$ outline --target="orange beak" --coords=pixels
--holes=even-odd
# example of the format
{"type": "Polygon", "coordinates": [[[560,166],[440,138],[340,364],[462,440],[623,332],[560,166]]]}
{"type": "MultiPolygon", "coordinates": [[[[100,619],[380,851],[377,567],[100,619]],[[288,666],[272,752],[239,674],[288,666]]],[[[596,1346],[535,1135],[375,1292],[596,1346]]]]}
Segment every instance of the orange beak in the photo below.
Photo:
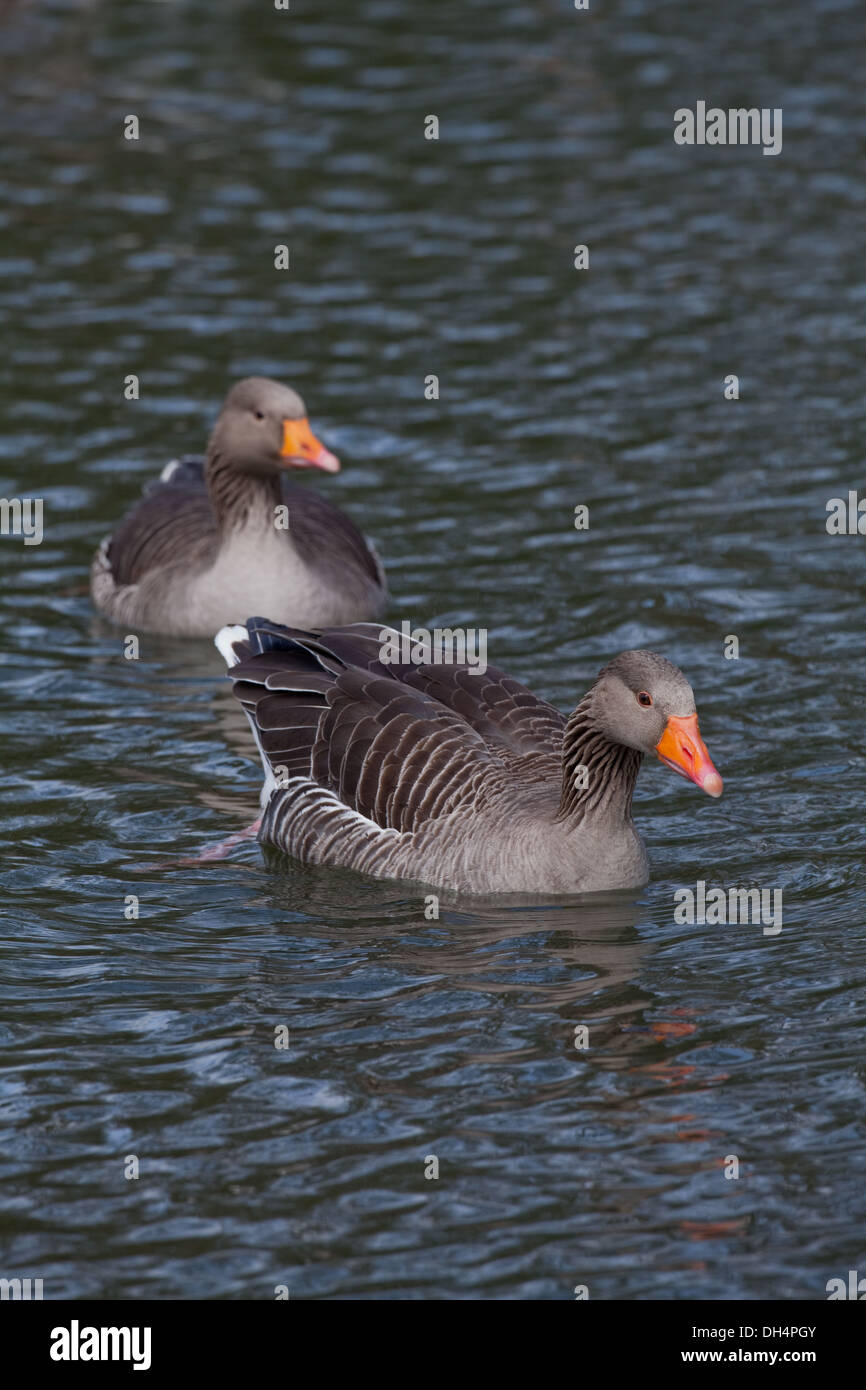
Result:
{"type": "Polygon", "coordinates": [[[312,432],[307,417],[295,420],[283,419],[283,440],[280,455],[289,466],[321,469],[326,472],[335,473],[340,469],[339,459],[324,447],[312,432]]]}
{"type": "Polygon", "coordinates": [[[673,716],[669,718],[661,738],[655,748],[660,760],[700,787],[711,797],[720,797],[723,789],[723,781],[713,764],[699,731],[697,714],[689,716],[673,716]]]}

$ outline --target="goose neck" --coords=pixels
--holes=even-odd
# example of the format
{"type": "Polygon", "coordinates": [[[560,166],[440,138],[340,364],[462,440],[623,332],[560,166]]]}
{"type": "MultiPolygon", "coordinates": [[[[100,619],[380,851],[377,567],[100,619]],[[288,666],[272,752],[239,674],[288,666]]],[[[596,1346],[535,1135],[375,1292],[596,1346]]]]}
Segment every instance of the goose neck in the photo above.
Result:
{"type": "Polygon", "coordinates": [[[633,792],[643,755],[636,750],[612,741],[599,727],[593,710],[593,694],[591,690],[570,716],[565,728],[562,753],[562,790],[557,820],[573,827],[585,820],[603,820],[616,824],[630,822],[633,792]]]}
{"type": "Polygon", "coordinates": [[[205,466],[205,478],[219,529],[224,532],[256,525],[271,527],[275,525],[276,508],[281,502],[281,482],[279,474],[255,474],[244,471],[229,458],[217,451],[208,454],[205,466]]]}

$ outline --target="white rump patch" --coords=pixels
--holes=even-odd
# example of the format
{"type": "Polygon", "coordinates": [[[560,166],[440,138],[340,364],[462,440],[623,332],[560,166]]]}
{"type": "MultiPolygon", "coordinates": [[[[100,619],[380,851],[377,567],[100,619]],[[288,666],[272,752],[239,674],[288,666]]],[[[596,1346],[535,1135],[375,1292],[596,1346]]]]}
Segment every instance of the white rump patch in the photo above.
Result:
{"type": "MultiPolygon", "coordinates": [[[[215,636],[214,643],[230,669],[239,663],[240,659],[233,649],[233,642],[250,640],[248,630],[243,624],[225,625],[215,636]]],[[[251,712],[244,708],[262,764],[265,776],[265,782],[260,795],[260,806],[264,809],[277,784],[267,756],[262,746],[258,729],[251,712]]]]}
{"type": "Polygon", "coordinates": [[[246,641],[250,638],[247,629],[244,625],[226,625],[215,635],[214,642],[229,669],[238,664],[240,659],[233,649],[233,642],[246,641]]]}

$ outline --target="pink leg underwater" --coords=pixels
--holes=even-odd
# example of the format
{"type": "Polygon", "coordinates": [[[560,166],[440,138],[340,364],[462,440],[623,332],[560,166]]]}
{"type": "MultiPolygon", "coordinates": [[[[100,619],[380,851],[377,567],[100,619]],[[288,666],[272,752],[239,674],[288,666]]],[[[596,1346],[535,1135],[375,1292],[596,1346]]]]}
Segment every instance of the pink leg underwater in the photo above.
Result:
{"type": "Polygon", "coordinates": [[[182,859],[176,862],[185,866],[196,865],[225,858],[236,845],[256,836],[261,825],[261,816],[247,828],[228,837],[214,846],[202,850],[198,855],[182,859]]]}

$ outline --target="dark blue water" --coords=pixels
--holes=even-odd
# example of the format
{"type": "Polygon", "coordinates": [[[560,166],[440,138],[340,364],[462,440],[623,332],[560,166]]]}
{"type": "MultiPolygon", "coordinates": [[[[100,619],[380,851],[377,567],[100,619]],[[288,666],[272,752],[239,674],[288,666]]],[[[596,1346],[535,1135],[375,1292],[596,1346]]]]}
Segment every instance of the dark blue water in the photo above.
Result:
{"type": "Polygon", "coordinates": [[[576,12],[565,0],[293,5],[289,15],[225,1],[110,4],[9,4],[0,17],[0,326],[0,495],[44,498],[43,544],[2,539],[2,935],[0,939],[0,1275],[43,1277],[46,1297],[275,1297],[478,1298],[651,1298],[825,1298],[826,1280],[866,1266],[864,1176],[864,537],[827,535],[826,502],[862,485],[866,99],[859,73],[866,14],[856,3],[705,7],[634,0],[576,12]],[[278,376],[303,391],[316,432],[345,459],[343,474],[321,485],[372,534],[388,564],[392,621],[487,627],[490,659],[570,709],[606,660],[628,646],[652,646],[683,666],[696,691],[703,733],[727,786],[717,804],[655,765],[641,773],[635,810],[653,865],[646,892],[592,903],[448,903],[431,923],[415,890],[292,865],[248,842],[209,864],[182,863],[253,818],[260,778],[210,645],[144,637],[138,662],[123,659],[121,633],[94,616],[85,587],[91,550],[168,457],[200,447],[229,383],[250,371],[278,376]],[[784,149],[676,147],[672,112],[695,103],[783,108],[784,149]],[[673,894],[698,882],[783,890],[784,928],[676,923],[673,894]],[[291,272],[274,270],[274,245],[291,246],[291,272]],[[141,140],[122,139],[127,114],[139,115],[141,140]],[[140,376],[141,400],[123,400],[127,374],[140,376]],[[423,139],[426,115],[440,117],[439,142],[423,139]],[[572,267],[577,243],[590,247],[589,270],[572,267]],[[579,503],[590,505],[590,530],[573,529],[579,503]],[[440,377],[439,402],[423,398],[428,375],[440,377]],[[723,397],[728,374],[739,376],[740,400],[723,397]]]}

